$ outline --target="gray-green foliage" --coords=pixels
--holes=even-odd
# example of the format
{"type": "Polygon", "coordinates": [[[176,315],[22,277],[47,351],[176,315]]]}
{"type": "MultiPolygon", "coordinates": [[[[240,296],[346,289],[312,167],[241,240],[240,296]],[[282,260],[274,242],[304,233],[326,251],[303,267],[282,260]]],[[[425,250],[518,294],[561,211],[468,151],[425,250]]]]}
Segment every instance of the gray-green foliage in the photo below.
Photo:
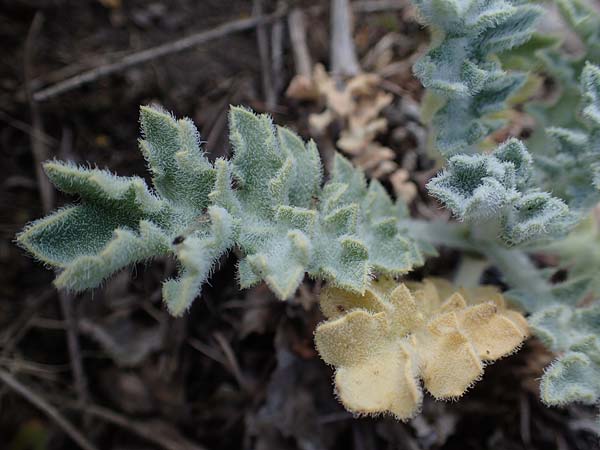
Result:
{"type": "Polygon", "coordinates": [[[378,181],[367,183],[363,174],[340,155],[336,155],[330,180],[322,187],[322,166],[314,142],[306,144],[290,130],[274,126],[267,115],[258,116],[242,108],[231,108],[230,131],[233,153],[231,160],[219,159],[212,165],[202,151],[197,130],[189,119],[177,120],[158,108],[142,107],[141,112],[142,139],[140,145],[152,176],[152,189],[139,177],[118,177],[106,171],[53,161],[45,164],[46,173],[54,185],[65,193],[79,196],[81,201],[30,224],[18,236],[18,242],[42,262],[59,269],[56,285],[60,288],[79,291],[97,286],[113,273],[133,263],[168,255],[178,259],[179,277],[164,282],[163,296],[171,314],[182,314],[200,292],[220,257],[235,246],[240,250],[239,281],[243,288],[264,280],[281,300],[291,297],[306,274],[355,292],[363,292],[371,275],[375,273],[398,275],[423,261],[414,241],[404,236],[398,220],[405,214],[404,204],[393,203],[378,181]]]}
{"type": "Polygon", "coordinates": [[[593,294],[595,298],[600,298],[600,278],[597,276],[600,271],[600,229],[598,228],[597,219],[594,214],[590,214],[587,218],[578,224],[565,239],[559,240],[547,246],[546,251],[558,257],[560,261],[560,265],[564,270],[568,270],[570,278],[580,279],[589,281],[589,291],[593,294]]]}
{"type": "Polygon", "coordinates": [[[490,230],[488,238],[498,238],[510,245],[519,244],[564,233],[570,223],[568,207],[561,201],[529,182],[533,171],[531,157],[522,143],[513,139],[501,144],[492,154],[479,154],[478,144],[503,123],[493,114],[505,109],[505,101],[523,85],[527,75],[520,73],[509,73],[504,71],[495,53],[523,44],[531,37],[537,19],[541,12],[539,7],[506,0],[414,0],[423,21],[431,28],[432,36],[431,50],[414,65],[414,71],[428,91],[444,98],[445,103],[434,115],[431,123],[437,149],[449,158],[447,168],[427,185],[430,193],[451,210],[458,219],[483,225],[490,230]]]}
{"type": "Polygon", "coordinates": [[[585,212],[600,199],[600,67],[587,63],[581,74],[580,89],[581,95],[580,116],[580,127],[576,128],[548,127],[546,132],[554,140],[554,146],[542,154],[537,155],[536,159],[542,176],[542,181],[569,204],[572,209],[585,212]]]}
{"type": "Polygon", "coordinates": [[[321,163],[313,141],[305,145],[295,134],[284,128],[275,129],[267,116],[256,116],[242,109],[233,109],[231,116],[231,138],[235,153],[230,163],[217,161],[217,186],[209,196],[214,203],[228,210],[233,216],[243,219],[244,225],[235,241],[245,255],[239,262],[239,279],[243,288],[264,280],[280,298],[288,298],[295,290],[306,272],[313,277],[326,279],[339,286],[355,292],[362,292],[372,271],[396,275],[406,272],[421,258],[414,243],[402,236],[397,222],[403,211],[403,204],[394,205],[381,185],[375,180],[368,185],[363,174],[339,154],[335,157],[330,180],[321,188],[321,163]],[[232,180],[236,180],[236,188],[232,188],[232,180]]]}
{"type": "Polygon", "coordinates": [[[500,268],[509,287],[508,297],[532,314],[531,323],[534,331],[550,349],[562,355],[546,370],[541,385],[541,396],[548,405],[563,405],[573,401],[595,404],[600,402],[600,308],[597,303],[587,308],[575,307],[591,293],[597,295],[596,229],[577,230],[568,240],[556,239],[567,233],[599,200],[600,162],[600,69],[583,60],[600,61],[600,16],[581,0],[557,0],[563,14],[585,46],[584,58],[567,58],[559,49],[559,40],[541,36],[528,43],[541,8],[518,1],[490,0],[413,0],[423,20],[432,30],[431,50],[414,66],[414,72],[428,90],[429,100],[433,94],[443,106],[434,113],[431,123],[436,148],[448,159],[446,168],[428,183],[429,191],[467,225],[463,236],[458,236],[470,250],[478,250],[500,268]],[[519,140],[510,139],[488,153],[482,153],[478,144],[500,125],[498,112],[505,108],[506,100],[518,91],[525,82],[525,73],[503,71],[500,61],[506,61],[518,69],[543,69],[560,84],[561,92],[555,101],[527,105],[525,110],[534,115],[540,127],[530,141],[534,148],[533,157],[519,140]],[[555,284],[551,281],[552,271],[538,270],[519,247],[527,246],[561,255],[570,274],[566,281],[555,284]],[[505,51],[501,58],[493,54],[505,51]],[[509,250],[498,244],[513,246],[509,250]],[[576,82],[581,73],[580,87],[576,82]]]}
{"type": "Polygon", "coordinates": [[[505,101],[520,88],[525,80],[525,75],[521,73],[508,73],[503,70],[495,54],[519,45],[528,40],[533,32],[535,23],[542,11],[539,7],[508,0],[413,0],[423,22],[432,30],[432,44],[429,52],[414,65],[414,72],[425,87],[444,99],[445,103],[433,116],[433,125],[437,149],[444,155],[475,152],[478,143],[503,123],[491,116],[505,108],[505,101]]]}
{"type": "MultiPolygon", "coordinates": [[[[550,297],[545,301],[551,305],[538,305],[530,321],[537,336],[552,350],[561,354],[544,373],[541,384],[541,398],[549,405],[563,405],[573,402],[599,404],[600,397],[600,304],[596,302],[592,307],[575,308],[587,292],[596,297],[600,294],[597,281],[599,268],[597,231],[595,221],[590,217],[586,222],[581,223],[565,240],[554,243],[548,250],[560,256],[562,262],[569,270],[572,280],[570,284],[580,288],[570,291],[572,295],[550,297]]],[[[581,104],[579,117],[585,128],[573,129],[554,127],[546,131],[555,140],[556,146],[550,155],[538,157],[545,182],[554,186],[557,193],[568,202],[572,209],[584,217],[599,200],[600,148],[600,67],[587,63],[581,72],[580,91],[581,104]]]]}
{"type": "Polygon", "coordinates": [[[537,336],[552,350],[561,354],[545,371],[541,384],[541,396],[543,401],[550,405],[563,405],[573,402],[580,402],[588,404],[597,404],[600,399],[600,303],[589,307],[574,309],[566,305],[559,304],[546,308],[530,317],[530,323],[537,336]]]}
{"type": "Polygon", "coordinates": [[[511,138],[489,155],[455,155],[449,159],[447,168],[440,174],[431,180],[428,185],[429,192],[447,206],[461,220],[483,223],[497,232],[499,237],[509,244],[518,244],[541,237],[547,237],[562,233],[569,224],[568,208],[562,201],[545,192],[540,192],[530,188],[528,184],[532,169],[532,160],[523,143],[511,138]]]}
{"type": "Polygon", "coordinates": [[[545,72],[551,76],[558,85],[559,93],[553,100],[544,105],[537,105],[530,110],[542,126],[572,127],[576,122],[576,115],[571,114],[580,102],[580,95],[578,79],[587,61],[596,63],[600,62],[600,16],[587,0],[555,0],[561,14],[564,19],[579,39],[582,45],[582,50],[576,55],[568,55],[557,46],[539,51],[536,55],[541,61],[545,72]]]}
{"type": "Polygon", "coordinates": [[[552,133],[546,133],[546,127],[579,128],[578,117],[575,113],[581,103],[581,95],[579,79],[587,61],[600,63],[600,16],[588,0],[554,0],[565,22],[569,26],[581,45],[575,54],[569,53],[561,46],[564,36],[559,35],[551,36],[547,34],[534,36],[536,45],[524,44],[502,55],[503,59],[513,67],[523,70],[535,71],[552,80],[553,94],[547,99],[531,101],[524,109],[536,119],[537,126],[532,135],[528,140],[528,145],[533,155],[548,156],[547,150],[554,145],[552,133]]]}

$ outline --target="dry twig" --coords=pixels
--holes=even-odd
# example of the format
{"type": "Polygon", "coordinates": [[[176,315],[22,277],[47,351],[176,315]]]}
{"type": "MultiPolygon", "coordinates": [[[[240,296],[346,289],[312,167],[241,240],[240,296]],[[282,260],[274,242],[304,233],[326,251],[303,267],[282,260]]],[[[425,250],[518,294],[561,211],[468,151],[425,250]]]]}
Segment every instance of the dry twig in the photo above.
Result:
{"type": "Polygon", "coordinates": [[[360,68],[356,52],[352,35],[352,23],[351,10],[349,0],[331,0],[330,18],[331,24],[331,39],[330,51],[331,71],[333,75],[352,76],[356,75],[360,72],[360,68]]]}
{"type": "Polygon", "coordinates": [[[227,362],[226,366],[234,376],[236,380],[242,389],[249,391],[249,384],[243,374],[240,367],[234,352],[226,338],[219,332],[215,332],[213,336],[216,340],[225,356],[227,362]]]}
{"type": "Polygon", "coordinates": [[[293,8],[288,16],[288,25],[296,72],[297,75],[300,75],[310,79],[312,75],[312,64],[306,38],[305,14],[300,8],[293,8]]]}
{"type": "Polygon", "coordinates": [[[404,0],[360,0],[352,2],[352,7],[355,12],[368,13],[373,13],[406,9],[408,2],[404,0]]]}
{"type": "MultiPolygon", "coordinates": [[[[0,120],[7,123],[8,125],[29,135],[32,136],[34,131],[33,127],[27,123],[10,116],[10,115],[5,112],[0,110],[0,120]]],[[[44,133],[38,136],[46,145],[51,146],[57,145],[59,143],[53,137],[49,135],[44,133]]]]}
{"type": "Polygon", "coordinates": [[[34,101],[32,92],[30,87],[33,76],[33,65],[34,45],[36,37],[41,29],[43,21],[43,16],[39,11],[34,17],[25,42],[24,55],[24,72],[27,96],[31,112],[32,130],[31,135],[31,146],[33,154],[37,181],[44,210],[47,212],[51,210],[54,202],[54,190],[48,179],[42,169],[42,162],[48,159],[48,153],[44,142],[45,136],[42,125],[41,116],[38,104],[34,101]]]}
{"type": "Polygon", "coordinates": [[[79,87],[85,84],[129,68],[164,56],[180,52],[221,37],[254,28],[259,25],[272,22],[285,15],[285,10],[280,10],[265,16],[257,16],[225,23],[210,30],[201,32],[170,42],[138,52],[129,55],[114,63],[97,67],[74,76],[36,92],[33,96],[34,101],[43,101],[55,96],[79,87]]]}
{"type": "Polygon", "coordinates": [[[153,443],[166,450],[206,450],[203,446],[191,442],[183,437],[172,428],[163,422],[150,420],[146,421],[132,420],[127,417],[105,408],[94,405],[89,405],[82,410],[86,413],[127,430],[148,441],[153,443]]]}
{"type": "MultiPolygon", "coordinates": [[[[78,331],[78,321],[73,306],[73,296],[67,293],[60,291],[58,294],[61,310],[66,327],[66,333],[67,343],[70,359],[70,364],[78,399],[81,405],[85,405],[89,400],[87,379],[83,368],[78,331]]],[[[69,154],[72,150],[72,137],[70,133],[65,133],[61,142],[61,154],[69,154]]]]}
{"type": "MultiPolygon", "coordinates": [[[[43,21],[43,15],[38,12],[35,16],[29,31],[25,45],[25,64],[24,68],[27,97],[31,111],[32,130],[31,135],[31,146],[35,164],[38,187],[44,211],[48,214],[54,207],[55,191],[42,169],[42,163],[49,158],[49,153],[46,145],[47,139],[43,129],[42,119],[38,104],[34,98],[31,87],[33,76],[33,60],[35,39],[41,28],[43,21]]],[[[67,339],[72,372],[79,401],[83,404],[88,400],[87,384],[82,365],[78,337],[76,329],[76,321],[73,316],[71,296],[59,291],[58,295],[61,308],[66,325],[67,339]]],[[[66,144],[62,141],[61,145],[66,144]]]]}
{"type": "MultiPolygon", "coordinates": [[[[271,68],[270,53],[268,41],[267,30],[264,23],[259,23],[256,27],[256,31],[257,45],[259,54],[262,80],[262,89],[267,109],[272,109],[276,103],[276,94],[274,90],[271,68]]],[[[253,0],[253,14],[255,17],[259,17],[263,16],[263,0],[253,0]]]]}
{"type": "Polygon", "coordinates": [[[58,410],[37,394],[20,382],[9,373],[0,368],[0,380],[14,391],[23,397],[46,414],[50,418],[74,441],[84,450],[99,450],[95,446],[80,433],[58,410]]]}
{"type": "Polygon", "coordinates": [[[271,33],[271,59],[273,79],[273,87],[276,97],[276,101],[282,90],[285,85],[284,60],[284,47],[285,27],[283,18],[273,22],[271,33]]]}
{"type": "Polygon", "coordinates": [[[286,96],[294,98],[315,95],[312,79],[312,64],[306,38],[306,28],[304,12],[298,8],[294,8],[288,16],[288,26],[294,61],[296,74],[291,81],[286,91],[286,96]]]}

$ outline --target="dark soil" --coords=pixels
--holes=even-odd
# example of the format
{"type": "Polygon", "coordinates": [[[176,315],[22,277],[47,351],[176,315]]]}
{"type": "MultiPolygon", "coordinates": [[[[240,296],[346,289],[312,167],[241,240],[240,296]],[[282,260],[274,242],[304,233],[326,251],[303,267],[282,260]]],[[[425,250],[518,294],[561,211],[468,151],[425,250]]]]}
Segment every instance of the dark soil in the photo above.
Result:
{"type": "MultiPolygon", "coordinates": [[[[202,449],[311,450],[328,449],[551,450],[592,450],[600,447],[596,436],[588,430],[594,412],[586,408],[548,409],[539,402],[536,383],[551,356],[533,339],[519,353],[487,368],[485,378],[458,402],[440,403],[426,397],[423,413],[405,425],[387,417],[354,418],[336,401],[331,384],[332,370],[317,357],[312,341],[315,326],[322,319],[314,296],[319,287],[308,281],[293,300],[283,304],[263,286],[240,292],[235,283],[235,256],[223,259],[213,279],[183,319],[170,318],[161,304],[160,281],[174,273],[174,261],[162,260],[121,273],[93,292],[62,299],[73,318],[72,330],[78,338],[83,374],[78,383],[73,374],[74,359],[67,342],[68,322],[58,294],[51,284],[53,274],[14,245],[14,236],[27,222],[44,215],[32,149],[33,128],[44,131],[43,146],[48,158],[68,159],[109,168],[120,175],[145,174],[144,162],[137,148],[139,104],[158,103],[179,116],[191,116],[201,132],[211,159],[228,154],[226,115],[230,103],[272,113],[277,123],[290,126],[308,138],[307,115],[316,107],[286,99],[284,92],[295,71],[287,31],[284,37],[284,66],[274,76],[278,105],[267,110],[263,90],[255,30],[229,35],[183,53],[172,55],[108,76],[37,104],[38,115],[28,99],[26,72],[32,90],[51,85],[85,69],[110,62],[128,54],[252,14],[252,2],[221,0],[144,1],[140,0],[18,0],[0,2],[0,155],[4,175],[0,181],[0,369],[10,373],[37,397],[58,409],[97,449],[202,449]],[[30,33],[35,16],[41,27],[30,33]]],[[[67,450],[80,448],[53,419],[0,381],[0,450],[67,450]]],[[[399,33],[394,58],[406,61],[428,38],[405,9],[358,15],[355,35],[360,56],[365,55],[388,31],[399,33]]],[[[313,61],[329,62],[327,2],[298,2],[309,14],[309,44],[313,61]]],[[[395,141],[392,132],[381,139],[398,153],[399,162],[411,151],[418,157],[413,178],[422,186],[433,164],[410,136],[395,141]]],[[[413,275],[451,276],[460,255],[446,250],[413,275]]],[[[420,98],[420,85],[408,73],[392,78],[413,102],[420,98]]],[[[387,113],[395,128],[402,128],[405,119],[397,112],[403,100],[398,98],[387,113]]],[[[424,196],[412,206],[414,214],[437,210],[424,196]]],[[[56,194],[56,207],[72,201],[56,194]]],[[[276,1],[264,2],[266,12],[274,11],[276,1]]],[[[497,282],[497,276],[490,272],[488,281],[497,282]]]]}

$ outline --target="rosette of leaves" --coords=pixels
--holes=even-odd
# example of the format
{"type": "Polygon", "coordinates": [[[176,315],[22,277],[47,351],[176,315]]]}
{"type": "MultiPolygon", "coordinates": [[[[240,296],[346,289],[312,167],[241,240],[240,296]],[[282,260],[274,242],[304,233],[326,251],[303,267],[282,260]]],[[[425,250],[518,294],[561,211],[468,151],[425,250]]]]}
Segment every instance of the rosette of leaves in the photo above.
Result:
{"type": "Polygon", "coordinates": [[[240,249],[239,280],[242,288],[264,280],[279,298],[286,299],[293,294],[306,273],[357,293],[363,293],[372,272],[393,275],[402,274],[423,260],[415,242],[405,237],[398,221],[406,212],[402,203],[394,204],[378,182],[367,183],[363,174],[338,154],[329,182],[322,187],[322,170],[318,152],[313,142],[306,144],[289,130],[274,127],[268,115],[257,116],[242,108],[231,108],[230,129],[234,153],[231,160],[219,159],[212,165],[202,151],[197,130],[189,119],[177,120],[159,108],[142,107],[141,112],[142,138],[140,145],[152,176],[152,188],[139,177],[118,177],[107,171],[58,162],[46,162],[45,170],[53,184],[65,193],[79,196],[81,201],[30,224],[17,237],[18,242],[38,259],[60,271],[55,283],[60,288],[79,291],[97,286],[111,274],[131,264],[161,256],[174,255],[179,265],[179,277],[163,283],[163,296],[169,310],[174,315],[182,314],[199,294],[219,258],[234,246],[240,249]]]}
{"type": "Polygon", "coordinates": [[[430,93],[440,98],[435,102],[442,105],[433,116],[432,122],[435,134],[436,148],[444,155],[477,152],[475,145],[504,123],[494,118],[494,114],[505,109],[506,100],[520,89],[526,78],[523,73],[505,73],[494,54],[527,42],[534,30],[535,22],[543,10],[536,6],[508,0],[413,0],[423,23],[431,29],[432,43],[429,52],[417,62],[413,68],[415,74],[430,93]]]}
{"type": "Polygon", "coordinates": [[[457,292],[451,284],[443,280],[431,279],[409,286],[398,284],[389,278],[380,278],[372,281],[362,296],[328,286],[321,294],[321,308],[327,320],[319,325],[315,333],[316,346],[323,360],[335,367],[335,387],[339,399],[348,410],[357,414],[391,413],[400,420],[408,420],[420,410],[423,394],[419,380],[423,382],[425,388],[437,399],[457,399],[483,375],[485,365],[517,350],[528,335],[527,323],[521,314],[506,307],[503,297],[494,288],[484,287],[457,292]]]}
{"type": "Polygon", "coordinates": [[[430,181],[427,186],[430,193],[451,210],[458,219],[479,224],[486,228],[486,232],[494,235],[484,237],[492,242],[497,236],[509,244],[518,244],[544,237],[562,234],[566,231],[571,222],[568,208],[564,202],[545,192],[541,192],[531,187],[532,160],[523,143],[516,139],[510,139],[495,149],[493,153],[482,155],[456,155],[450,158],[446,169],[430,181]]]}
{"type": "MultiPolygon", "coordinates": [[[[591,306],[583,308],[574,308],[568,305],[559,304],[548,307],[530,317],[530,324],[537,337],[541,339],[548,348],[561,355],[545,370],[540,386],[541,398],[547,405],[562,406],[574,402],[595,405],[600,402],[600,303],[596,303],[591,306]]],[[[597,429],[600,433],[600,424],[597,429]]]]}

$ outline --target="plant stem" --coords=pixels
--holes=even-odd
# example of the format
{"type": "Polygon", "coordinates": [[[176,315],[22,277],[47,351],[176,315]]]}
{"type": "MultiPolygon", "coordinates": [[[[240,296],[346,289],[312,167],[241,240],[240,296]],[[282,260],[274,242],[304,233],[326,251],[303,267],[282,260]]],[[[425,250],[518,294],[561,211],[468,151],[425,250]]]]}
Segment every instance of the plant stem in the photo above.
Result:
{"type": "Polygon", "coordinates": [[[550,288],[545,280],[539,276],[539,272],[526,253],[520,250],[503,248],[495,244],[488,244],[485,248],[485,254],[498,268],[502,272],[505,282],[514,289],[523,289],[533,293],[537,293],[548,292],[550,288]]]}
{"type": "Polygon", "coordinates": [[[482,275],[486,268],[489,267],[490,263],[486,258],[482,258],[478,256],[473,256],[468,253],[464,253],[462,257],[454,278],[454,284],[460,287],[465,287],[465,288],[478,286],[482,275]]]}
{"type": "Polygon", "coordinates": [[[479,252],[469,238],[471,232],[466,225],[458,223],[451,223],[443,221],[427,221],[416,219],[408,219],[401,222],[401,226],[407,228],[410,236],[416,239],[425,241],[433,245],[443,245],[463,250],[479,252]]]}
{"type": "MultiPolygon", "coordinates": [[[[411,237],[428,243],[435,246],[446,246],[464,251],[463,259],[455,277],[455,282],[464,286],[475,285],[486,265],[494,265],[501,271],[504,280],[513,291],[527,292],[533,298],[544,298],[551,294],[551,287],[531,260],[525,251],[517,249],[511,249],[503,247],[497,242],[493,233],[493,227],[478,226],[478,230],[471,230],[469,226],[465,224],[436,221],[428,222],[416,219],[409,219],[402,222],[411,237]]],[[[521,305],[530,312],[536,309],[535,303],[521,305]]]]}

